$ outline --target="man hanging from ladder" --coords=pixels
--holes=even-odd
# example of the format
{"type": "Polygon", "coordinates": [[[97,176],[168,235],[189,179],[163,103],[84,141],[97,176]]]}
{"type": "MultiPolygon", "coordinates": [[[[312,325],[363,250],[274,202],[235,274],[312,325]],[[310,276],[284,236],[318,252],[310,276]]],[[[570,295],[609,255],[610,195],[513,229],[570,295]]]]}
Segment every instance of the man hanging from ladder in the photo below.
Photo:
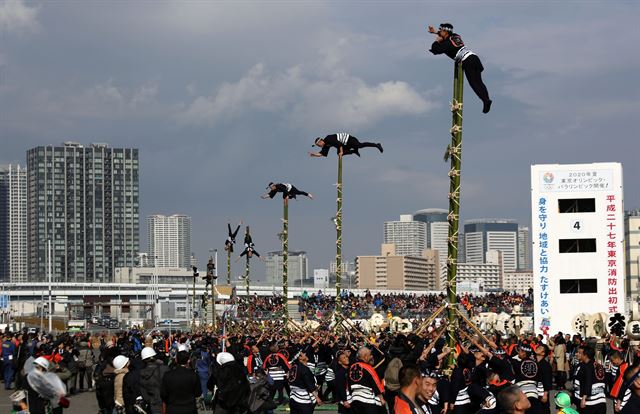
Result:
{"type": "Polygon", "coordinates": [[[482,80],[481,73],[484,69],[479,57],[466,46],[462,40],[461,36],[453,31],[453,26],[449,23],[442,23],[437,30],[432,26],[427,27],[429,32],[437,35],[436,41],[431,46],[430,52],[436,55],[441,54],[445,54],[457,62],[462,64],[463,70],[471,87],[476,94],[483,102],[483,113],[488,113],[491,107],[492,101],[489,97],[488,91],[482,80]]]}
{"type": "Polygon", "coordinates": [[[283,196],[283,199],[296,199],[296,196],[299,195],[306,196],[313,200],[313,195],[304,191],[301,191],[291,184],[287,183],[278,183],[270,182],[267,188],[270,191],[266,194],[261,196],[262,199],[272,198],[279,192],[281,192],[283,196]]]}
{"type": "Polygon", "coordinates": [[[359,149],[369,147],[374,147],[378,149],[381,154],[383,150],[381,143],[361,142],[355,137],[347,133],[337,133],[335,134],[327,135],[325,138],[317,137],[313,146],[317,146],[322,149],[318,152],[309,152],[309,155],[313,157],[326,157],[332,147],[336,148],[338,154],[341,155],[355,154],[360,156],[359,149]]]}

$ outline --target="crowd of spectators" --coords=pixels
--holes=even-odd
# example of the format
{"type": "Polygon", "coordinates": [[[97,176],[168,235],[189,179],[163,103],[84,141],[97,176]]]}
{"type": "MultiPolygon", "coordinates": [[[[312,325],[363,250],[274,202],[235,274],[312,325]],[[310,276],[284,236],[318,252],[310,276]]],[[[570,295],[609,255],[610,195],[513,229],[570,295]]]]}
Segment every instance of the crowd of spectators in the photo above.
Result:
{"type": "MultiPolygon", "coordinates": [[[[427,295],[413,293],[393,294],[371,293],[368,289],[364,295],[357,295],[345,292],[340,298],[342,309],[345,314],[353,318],[368,318],[374,313],[390,313],[395,316],[408,317],[418,316],[434,312],[447,300],[444,293],[427,295]]],[[[477,295],[467,294],[458,296],[458,302],[472,315],[482,312],[512,313],[516,305],[520,306],[520,312],[529,315],[533,313],[533,299],[531,294],[524,295],[506,292],[477,295]]],[[[318,317],[334,310],[336,306],[336,296],[327,295],[320,291],[310,294],[306,290],[298,300],[298,309],[300,313],[310,317],[318,317]]]]}

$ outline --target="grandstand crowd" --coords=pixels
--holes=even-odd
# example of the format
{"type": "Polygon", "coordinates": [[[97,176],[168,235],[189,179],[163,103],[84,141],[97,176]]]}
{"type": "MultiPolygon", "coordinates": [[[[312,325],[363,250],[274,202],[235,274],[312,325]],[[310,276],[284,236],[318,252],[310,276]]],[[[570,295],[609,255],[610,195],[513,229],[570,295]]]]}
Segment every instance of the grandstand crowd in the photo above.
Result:
{"type": "MultiPolygon", "coordinates": [[[[448,325],[433,323],[407,333],[394,332],[388,325],[376,332],[361,332],[356,325],[343,325],[327,315],[335,308],[336,299],[320,293],[300,297],[301,314],[322,315],[315,329],[304,330],[301,325],[273,317],[268,320],[226,319],[224,331],[198,330],[179,332],[130,330],[116,333],[4,333],[2,340],[2,378],[5,389],[14,391],[11,397],[15,413],[62,413],[77,392],[94,392],[101,413],[195,414],[207,410],[222,414],[267,413],[288,410],[292,413],[310,414],[319,407],[331,405],[340,414],[520,414],[549,414],[554,413],[606,414],[608,409],[623,414],[640,414],[640,358],[627,338],[609,335],[593,339],[567,333],[546,336],[529,333],[502,335],[496,332],[477,332],[462,324],[455,331],[455,347],[447,346],[448,325]]],[[[437,295],[388,295],[368,292],[363,296],[349,295],[340,298],[346,316],[370,311],[432,313],[445,299],[437,295]]],[[[530,295],[501,294],[459,297],[467,312],[500,311],[509,312],[516,304],[528,311],[532,305],[530,295]]],[[[273,312],[285,306],[280,298],[265,298],[244,304],[246,310],[273,312]]]]}

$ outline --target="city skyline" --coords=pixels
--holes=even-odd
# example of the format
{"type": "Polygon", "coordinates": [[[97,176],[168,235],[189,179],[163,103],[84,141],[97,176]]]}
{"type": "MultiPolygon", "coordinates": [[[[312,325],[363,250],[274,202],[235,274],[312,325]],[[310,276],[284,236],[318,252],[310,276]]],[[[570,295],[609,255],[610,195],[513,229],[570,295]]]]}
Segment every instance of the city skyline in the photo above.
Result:
{"type": "MultiPolygon", "coordinates": [[[[132,146],[140,149],[140,213],[143,218],[157,211],[180,211],[194,219],[193,247],[202,267],[211,248],[222,251],[227,222],[250,224],[258,252],[280,249],[280,203],[259,203],[268,181],[290,181],[315,195],[313,202],[290,203],[290,247],[310,252],[310,268],[324,268],[335,254],[334,234],[336,154],[326,159],[309,159],[306,155],[315,137],[345,130],[360,138],[381,140],[386,151],[346,159],[344,175],[344,259],[378,251],[380,224],[421,208],[447,208],[447,165],[441,162],[450,125],[451,63],[426,53],[431,38],[425,26],[450,20],[471,48],[482,56],[485,80],[495,102],[490,114],[484,116],[470,89],[466,88],[461,218],[508,217],[530,227],[529,165],[536,164],[614,161],[623,163],[627,179],[638,176],[633,126],[627,119],[636,111],[640,85],[628,81],[640,59],[623,45],[606,41],[602,33],[622,33],[631,44],[640,39],[634,20],[639,5],[627,2],[588,3],[577,9],[571,3],[554,5],[552,16],[545,5],[493,3],[381,4],[365,9],[348,4],[321,1],[303,5],[213,4],[202,3],[181,7],[169,2],[150,8],[140,4],[91,4],[11,1],[0,5],[2,44],[0,48],[0,110],[3,114],[0,149],[0,164],[25,164],[27,149],[72,140],[84,143],[105,142],[114,147],[132,146]],[[573,44],[581,60],[567,56],[566,44],[573,44]]],[[[625,210],[640,207],[640,194],[627,185],[625,210]]]]}

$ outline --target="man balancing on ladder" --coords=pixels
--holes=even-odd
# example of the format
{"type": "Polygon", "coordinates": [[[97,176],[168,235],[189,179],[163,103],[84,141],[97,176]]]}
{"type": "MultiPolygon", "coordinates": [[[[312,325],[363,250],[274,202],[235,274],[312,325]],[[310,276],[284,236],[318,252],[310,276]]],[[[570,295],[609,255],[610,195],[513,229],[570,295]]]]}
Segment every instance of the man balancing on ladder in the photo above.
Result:
{"type": "Polygon", "coordinates": [[[483,113],[488,113],[491,107],[492,101],[489,97],[488,91],[482,80],[481,72],[484,70],[483,66],[478,56],[468,48],[467,48],[459,35],[453,31],[453,26],[448,23],[442,23],[437,30],[432,26],[427,27],[430,34],[437,34],[436,40],[431,46],[430,52],[436,55],[441,54],[445,54],[457,62],[461,63],[464,72],[471,87],[476,94],[483,102],[483,113]]]}
{"type": "Polygon", "coordinates": [[[326,157],[332,147],[336,148],[339,155],[355,154],[360,156],[359,149],[369,147],[376,147],[382,154],[383,150],[381,143],[361,142],[355,137],[347,133],[339,133],[328,135],[324,138],[317,137],[313,146],[317,146],[322,149],[318,152],[309,152],[309,155],[313,157],[326,157]]]}

